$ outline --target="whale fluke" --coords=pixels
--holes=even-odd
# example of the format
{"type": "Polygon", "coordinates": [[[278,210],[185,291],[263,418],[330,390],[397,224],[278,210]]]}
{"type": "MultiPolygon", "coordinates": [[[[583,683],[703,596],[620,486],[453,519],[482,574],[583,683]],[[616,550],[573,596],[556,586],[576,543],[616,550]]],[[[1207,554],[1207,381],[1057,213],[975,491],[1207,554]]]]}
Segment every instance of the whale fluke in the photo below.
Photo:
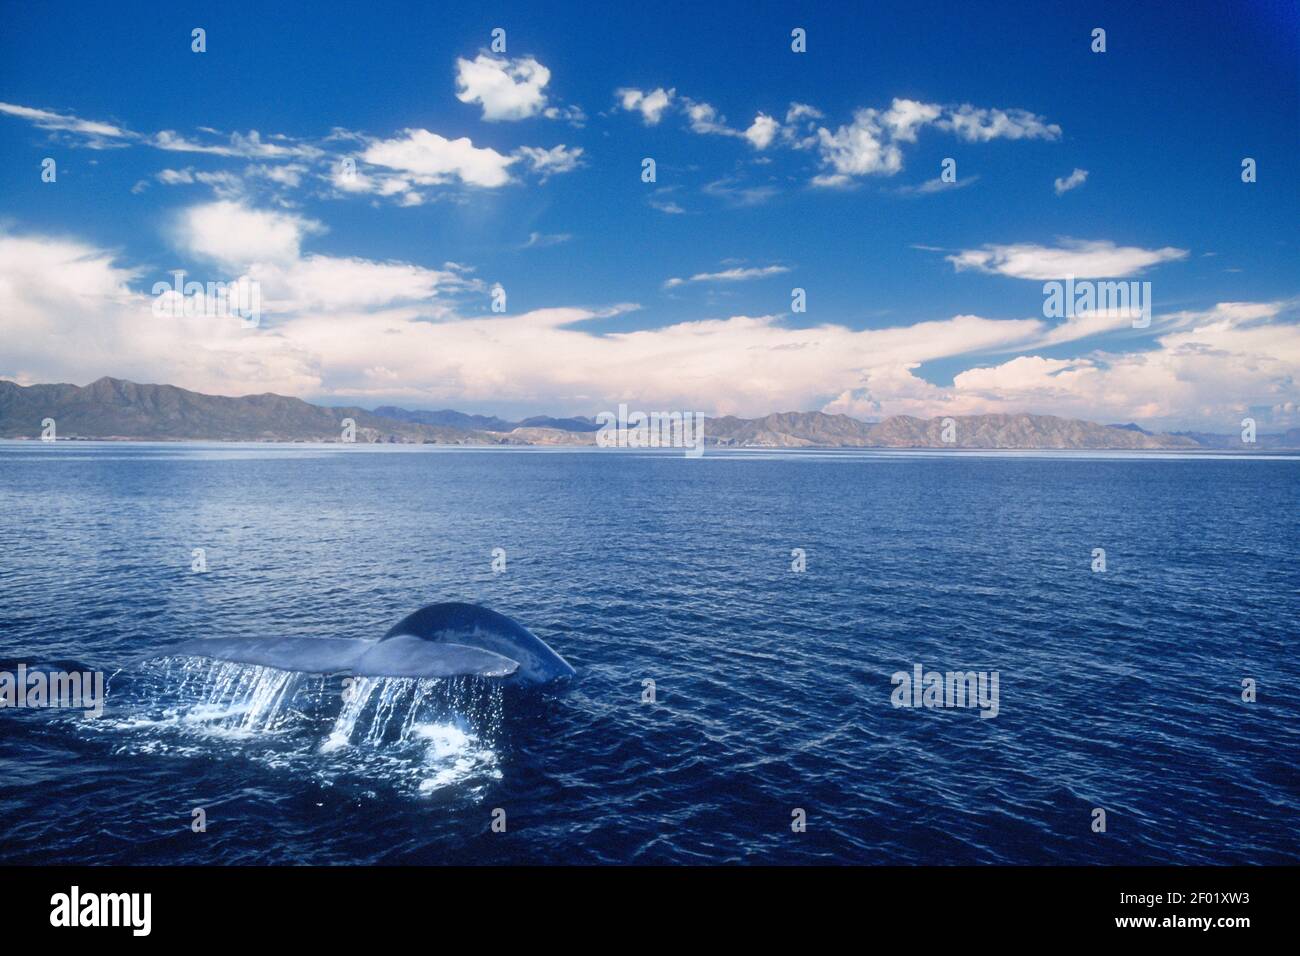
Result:
{"type": "Polygon", "coordinates": [[[382,640],[386,642],[404,636],[411,636],[441,645],[461,644],[486,650],[518,662],[519,669],[514,679],[520,683],[542,683],[573,676],[576,672],[561,656],[525,627],[507,616],[476,605],[458,602],[445,602],[426,606],[402,619],[387,632],[382,640]]]}
{"type": "Polygon", "coordinates": [[[529,685],[545,683],[575,674],[574,669],[544,642],[510,617],[472,604],[444,603],[428,606],[407,616],[378,640],[327,638],[216,638],[191,640],[167,651],[168,655],[198,656],[309,674],[429,678],[473,676],[529,685]]]}

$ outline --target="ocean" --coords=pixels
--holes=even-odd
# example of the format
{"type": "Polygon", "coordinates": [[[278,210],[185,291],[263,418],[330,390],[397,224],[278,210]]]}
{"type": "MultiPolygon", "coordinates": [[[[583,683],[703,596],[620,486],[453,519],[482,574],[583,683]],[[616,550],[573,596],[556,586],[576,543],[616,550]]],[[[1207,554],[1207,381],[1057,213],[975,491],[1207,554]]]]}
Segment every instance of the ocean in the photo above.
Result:
{"type": "Polygon", "coordinates": [[[1300,862],[1300,703],[1297,656],[1300,459],[1171,454],[712,451],[699,460],[668,452],[445,447],[1,442],[0,447],[0,669],[103,672],[107,689],[102,715],[41,706],[0,710],[0,850],[6,863],[246,864],[441,863],[1263,864],[1300,862]],[[167,654],[182,642],[203,637],[377,637],[408,612],[435,601],[473,601],[527,625],[578,670],[567,685],[538,693],[475,680],[372,679],[344,698],[341,681],[167,654]],[[900,706],[898,679],[933,672],[996,674],[996,707],[900,706]]]}

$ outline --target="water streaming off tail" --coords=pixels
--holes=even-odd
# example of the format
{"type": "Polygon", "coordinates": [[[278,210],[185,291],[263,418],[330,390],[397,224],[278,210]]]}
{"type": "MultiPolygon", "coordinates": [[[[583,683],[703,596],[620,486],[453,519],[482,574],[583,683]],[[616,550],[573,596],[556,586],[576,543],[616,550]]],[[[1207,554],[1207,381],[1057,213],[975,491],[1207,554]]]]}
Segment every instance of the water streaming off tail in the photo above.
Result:
{"type": "Polygon", "coordinates": [[[105,718],[85,725],[99,732],[125,733],[122,749],[194,756],[217,751],[307,773],[330,785],[344,779],[390,783],[397,789],[424,794],[452,785],[499,777],[495,749],[502,727],[503,699],[499,684],[470,677],[441,679],[320,677],[260,666],[190,657],[175,657],[147,662],[137,671],[118,675],[111,681],[105,718]]]}

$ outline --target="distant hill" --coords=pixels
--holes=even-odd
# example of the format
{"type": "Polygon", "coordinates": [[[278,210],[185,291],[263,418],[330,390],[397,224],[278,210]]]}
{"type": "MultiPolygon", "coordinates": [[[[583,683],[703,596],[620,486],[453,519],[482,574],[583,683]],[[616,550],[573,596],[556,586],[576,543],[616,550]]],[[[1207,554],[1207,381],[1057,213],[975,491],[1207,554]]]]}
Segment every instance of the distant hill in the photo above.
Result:
{"type": "Polygon", "coordinates": [[[593,419],[580,417],[562,418],[555,418],[548,416],[533,416],[520,422],[517,427],[524,428],[534,428],[555,429],[578,433],[598,431],[601,426],[593,419]]]}
{"type": "MultiPolygon", "coordinates": [[[[955,424],[955,441],[946,447],[1010,449],[1193,449],[1199,447],[1193,439],[1106,426],[1081,420],[1059,418],[1054,416],[997,414],[972,416],[953,416],[955,424]]],[[[882,421],[871,429],[871,444],[888,447],[944,447],[942,420],[897,416],[882,421]]]]}
{"type": "Polygon", "coordinates": [[[491,416],[468,414],[452,410],[427,411],[421,410],[409,410],[394,406],[382,406],[373,410],[375,415],[397,421],[454,428],[470,431],[486,431],[509,432],[520,424],[491,416]]]}
{"type": "Polygon", "coordinates": [[[865,423],[847,416],[814,412],[798,413],[777,413],[753,421],[728,417],[707,421],[705,435],[721,445],[784,447],[834,447],[1088,449],[1185,449],[1199,446],[1191,439],[1050,416],[1012,415],[953,416],[953,442],[945,442],[943,418],[922,419],[910,416],[894,416],[877,423],[865,423]]]}
{"type": "Polygon", "coordinates": [[[1153,433],[1143,428],[1135,423],[1129,423],[1125,424],[1110,424],[1107,427],[1133,431],[1149,435],[1153,433]]]}
{"type": "MultiPolygon", "coordinates": [[[[1240,432],[1229,434],[1216,434],[1201,432],[1187,431],[1172,433],[1178,436],[1189,438],[1205,448],[1239,451],[1246,447],[1242,441],[1240,432]]],[[[1282,433],[1257,433],[1255,447],[1259,450],[1279,450],[1300,448],[1300,428],[1294,428],[1282,433]]]]}
{"type": "MultiPolygon", "coordinates": [[[[356,421],[356,441],[457,444],[593,445],[599,426],[591,418],[537,416],[517,423],[491,416],[473,415],[450,410],[417,412],[389,405],[370,411],[356,407],[325,407],[270,393],[238,397],[210,396],[172,386],[140,384],[106,377],[83,387],[66,384],[21,386],[0,379],[0,437],[37,439],[45,418],[55,419],[58,437],[99,439],[340,442],[346,417],[356,421]]],[[[822,448],[847,447],[1005,449],[1169,449],[1221,448],[1242,451],[1300,449],[1300,429],[1273,435],[1260,434],[1256,445],[1243,447],[1239,435],[1154,434],[1134,424],[1110,426],[1079,420],[1031,414],[953,416],[952,442],[945,442],[945,419],[894,416],[875,423],[819,412],[783,412],[752,419],[727,416],[706,420],[706,444],[719,447],[822,448]]]]}
{"type": "Polygon", "coordinates": [[[421,410],[410,410],[394,406],[382,406],[374,409],[374,414],[389,419],[414,423],[442,426],[474,431],[509,432],[522,428],[541,428],[571,432],[595,432],[601,427],[592,419],[579,417],[555,418],[548,416],[534,416],[515,423],[498,417],[468,414],[452,410],[429,411],[421,410]]]}
{"type": "Polygon", "coordinates": [[[172,386],[140,384],[104,377],[84,387],[66,384],[21,386],[0,380],[0,438],[40,437],[42,419],[54,418],[58,438],[123,438],[149,440],[340,441],[343,429],[342,420],[350,417],[357,425],[357,442],[406,442],[477,443],[501,441],[485,433],[392,420],[357,407],[327,408],[272,393],[239,397],[210,396],[172,386]]]}
{"type": "Polygon", "coordinates": [[[758,419],[747,420],[729,416],[705,420],[706,445],[713,443],[724,446],[802,447],[863,447],[871,445],[871,425],[845,415],[831,415],[820,412],[788,412],[771,414],[758,419]]]}

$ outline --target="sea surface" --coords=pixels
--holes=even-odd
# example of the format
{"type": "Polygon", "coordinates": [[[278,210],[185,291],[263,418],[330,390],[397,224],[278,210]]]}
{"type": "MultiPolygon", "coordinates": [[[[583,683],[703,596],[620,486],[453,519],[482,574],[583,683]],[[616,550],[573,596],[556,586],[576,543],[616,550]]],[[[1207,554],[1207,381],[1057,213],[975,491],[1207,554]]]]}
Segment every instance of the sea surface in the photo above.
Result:
{"type": "Polygon", "coordinates": [[[712,452],[699,461],[668,452],[343,446],[0,442],[0,669],[102,670],[109,684],[102,716],[51,708],[0,709],[0,855],[6,863],[250,864],[439,863],[1271,864],[1300,862],[1299,459],[1104,453],[712,452]],[[472,601],[515,617],[575,665],[578,677],[549,693],[506,690],[476,681],[367,681],[344,696],[341,681],[168,655],[194,637],[374,637],[424,603],[472,601]],[[976,708],[894,707],[894,673],[922,670],[998,672],[998,715],[985,719],[976,708]]]}

